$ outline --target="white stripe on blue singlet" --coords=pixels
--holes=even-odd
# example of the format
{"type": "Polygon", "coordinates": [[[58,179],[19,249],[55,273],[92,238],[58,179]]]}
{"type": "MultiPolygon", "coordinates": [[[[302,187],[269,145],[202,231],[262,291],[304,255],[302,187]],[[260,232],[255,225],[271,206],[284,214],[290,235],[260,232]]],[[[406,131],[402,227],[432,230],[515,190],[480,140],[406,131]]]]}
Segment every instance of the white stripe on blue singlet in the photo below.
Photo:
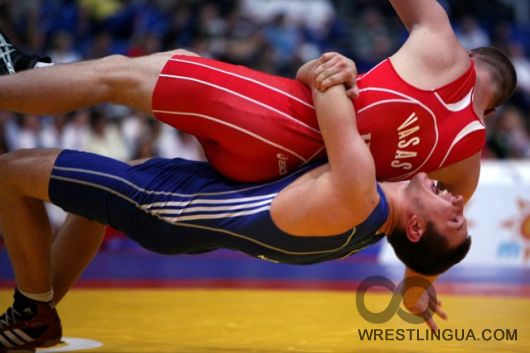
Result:
{"type": "Polygon", "coordinates": [[[162,215],[163,214],[180,214],[202,212],[209,212],[224,211],[222,212],[230,211],[253,208],[271,204],[272,199],[263,201],[236,205],[222,206],[213,206],[191,207],[187,207],[187,205],[183,205],[180,207],[169,206],[158,208],[148,207],[151,205],[146,205],[147,207],[142,206],[142,209],[146,209],[148,212],[162,215]]]}
{"type": "MultiPolygon", "coordinates": [[[[270,194],[262,195],[258,196],[244,197],[239,197],[220,199],[208,199],[200,198],[188,200],[178,201],[173,201],[157,202],[146,204],[142,204],[141,207],[145,209],[157,208],[172,207],[183,207],[196,204],[213,204],[217,205],[222,204],[227,204],[242,203],[254,201],[260,201],[274,198],[278,193],[272,193],[270,194]]],[[[178,197],[184,198],[184,196],[180,196],[178,197]]]]}
{"type": "Polygon", "coordinates": [[[246,211],[234,212],[223,213],[209,214],[203,214],[184,216],[169,217],[165,217],[158,215],[161,219],[171,223],[187,221],[192,221],[210,219],[231,218],[251,215],[270,210],[270,204],[263,207],[250,210],[246,211]]]}

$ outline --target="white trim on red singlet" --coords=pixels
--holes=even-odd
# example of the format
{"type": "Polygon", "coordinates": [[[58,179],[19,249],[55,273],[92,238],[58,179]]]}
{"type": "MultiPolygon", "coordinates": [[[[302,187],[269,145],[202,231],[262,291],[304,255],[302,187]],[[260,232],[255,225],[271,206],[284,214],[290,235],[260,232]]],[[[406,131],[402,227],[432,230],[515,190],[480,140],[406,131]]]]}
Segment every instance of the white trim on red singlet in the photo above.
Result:
{"type": "Polygon", "coordinates": [[[433,120],[434,124],[435,137],[435,141],[432,148],[430,152],[423,162],[419,167],[414,170],[400,176],[396,178],[388,179],[385,181],[396,181],[403,180],[416,173],[429,161],[437,146],[439,141],[439,135],[437,123],[437,118],[433,111],[430,108],[420,101],[414,98],[400,92],[385,88],[377,87],[368,87],[360,90],[360,94],[366,91],[376,91],[390,93],[394,94],[400,97],[406,98],[406,100],[398,100],[394,99],[382,100],[365,107],[357,112],[359,113],[369,108],[382,104],[391,103],[396,101],[405,103],[416,104],[420,106],[426,110],[431,116],[433,120]]]}
{"type": "Polygon", "coordinates": [[[273,107],[269,105],[249,97],[237,92],[221,86],[202,80],[190,77],[175,75],[164,74],[160,74],[160,77],[164,77],[168,78],[184,80],[191,81],[218,89],[253,103],[278,114],[320,135],[320,131],[304,123],[292,116],[273,107]]]}
{"type": "Polygon", "coordinates": [[[306,163],[308,163],[312,161],[312,159],[316,157],[321,151],[325,149],[325,146],[321,146],[314,154],[309,157],[306,163]]]}
{"type": "Polygon", "coordinates": [[[369,71],[364,74],[363,74],[359,77],[356,78],[356,82],[361,80],[370,74],[376,69],[383,64],[388,60],[390,59],[388,58],[380,62],[375,66],[369,70],[369,71]]]}
{"type": "Polygon", "coordinates": [[[265,143],[272,146],[282,150],[300,159],[303,163],[307,163],[307,159],[303,157],[295,152],[285,147],[271,141],[255,133],[236,125],[214,117],[208,115],[191,112],[163,111],[165,110],[153,110],[154,113],[174,115],[179,115],[190,116],[204,119],[212,121],[229,127],[239,131],[265,143]]]}
{"type": "Polygon", "coordinates": [[[304,105],[309,108],[314,109],[313,105],[301,99],[286,92],[275,87],[251,78],[218,68],[208,65],[188,60],[170,58],[169,61],[182,62],[203,67],[229,75],[254,83],[286,96],[304,105]]]}
{"type": "Polygon", "coordinates": [[[474,90],[473,87],[460,101],[453,103],[446,103],[440,96],[437,92],[433,92],[435,96],[444,107],[451,112],[458,112],[463,110],[467,108],[472,102],[472,98],[474,90]]]}
{"type": "Polygon", "coordinates": [[[438,167],[439,168],[441,168],[444,164],[449,155],[456,144],[462,140],[467,136],[474,132],[482,130],[485,130],[485,127],[478,121],[472,121],[461,130],[457,135],[453,141],[445,156],[442,161],[438,167]]]}

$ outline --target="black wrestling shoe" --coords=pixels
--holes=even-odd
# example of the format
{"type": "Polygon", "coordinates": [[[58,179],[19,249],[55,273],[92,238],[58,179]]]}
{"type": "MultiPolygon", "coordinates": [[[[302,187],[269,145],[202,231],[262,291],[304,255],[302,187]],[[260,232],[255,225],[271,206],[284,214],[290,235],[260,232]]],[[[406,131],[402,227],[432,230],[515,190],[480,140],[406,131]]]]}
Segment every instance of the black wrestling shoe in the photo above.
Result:
{"type": "Polygon", "coordinates": [[[7,35],[0,30],[0,75],[10,75],[23,70],[35,68],[36,62],[51,63],[51,59],[48,57],[42,57],[35,55],[28,55],[24,53],[11,43],[7,35]]]}
{"type": "Polygon", "coordinates": [[[30,350],[37,347],[49,347],[59,343],[62,335],[62,330],[61,323],[53,302],[46,303],[35,301],[26,297],[16,290],[14,297],[14,303],[0,318],[0,353],[23,350],[30,350]]]}

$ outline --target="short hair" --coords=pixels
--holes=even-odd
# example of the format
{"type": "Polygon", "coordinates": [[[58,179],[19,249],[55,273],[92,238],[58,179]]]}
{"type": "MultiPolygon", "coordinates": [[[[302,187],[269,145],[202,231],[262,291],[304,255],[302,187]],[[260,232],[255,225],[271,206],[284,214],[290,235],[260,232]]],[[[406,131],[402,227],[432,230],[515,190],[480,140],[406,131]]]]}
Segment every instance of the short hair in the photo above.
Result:
{"type": "Polygon", "coordinates": [[[513,64],[508,56],[500,49],[493,47],[480,47],[471,50],[472,56],[480,63],[487,65],[493,81],[496,87],[493,105],[487,109],[494,108],[503,104],[510,98],[515,91],[517,86],[517,75],[513,64]]]}
{"type": "Polygon", "coordinates": [[[465,257],[469,250],[471,245],[471,237],[469,236],[460,244],[452,249],[448,242],[436,229],[431,221],[428,221],[426,229],[423,235],[419,241],[413,242],[408,239],[405,229],[398,229],[386,237],[393,248],[398,258],[409,268],[418,273],[429,276],[438,275],[448,270],[449,268],[458,263],[465,257]]]}

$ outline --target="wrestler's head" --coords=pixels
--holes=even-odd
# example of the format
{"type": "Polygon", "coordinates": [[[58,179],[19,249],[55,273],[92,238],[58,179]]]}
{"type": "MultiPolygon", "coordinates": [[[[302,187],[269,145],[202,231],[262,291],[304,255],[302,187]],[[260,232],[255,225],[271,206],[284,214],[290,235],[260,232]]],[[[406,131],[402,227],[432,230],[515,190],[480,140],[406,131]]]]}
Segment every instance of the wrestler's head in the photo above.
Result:
{"type": "Polygon", "coordinates": [[[492,47],[480,47],[469,51],[475,63],[477,70],[485,69],[489,74],[491,85],[491,89],[493,90],[492,99],[486,111],[491,110],[505,103],[515,91],[517,83],[517,76],[514,66],[509,58],[502,50],[492,47]]]}
{"type": "Polygon", "coordinates": [[[401,207],[400,220],[394,232],[388,236],[388,240],[400,260],[412,270],[425,275],[438,275],[463,259],[469,250],[472,239],[468,236],[466,219],[463,214],[464,200],[461,195],[455,196],[445,190],[440,190],[434,181],[428,178],[425,173],[419,173],[408,183],[404,190],[404,203],[401,207]]]}

